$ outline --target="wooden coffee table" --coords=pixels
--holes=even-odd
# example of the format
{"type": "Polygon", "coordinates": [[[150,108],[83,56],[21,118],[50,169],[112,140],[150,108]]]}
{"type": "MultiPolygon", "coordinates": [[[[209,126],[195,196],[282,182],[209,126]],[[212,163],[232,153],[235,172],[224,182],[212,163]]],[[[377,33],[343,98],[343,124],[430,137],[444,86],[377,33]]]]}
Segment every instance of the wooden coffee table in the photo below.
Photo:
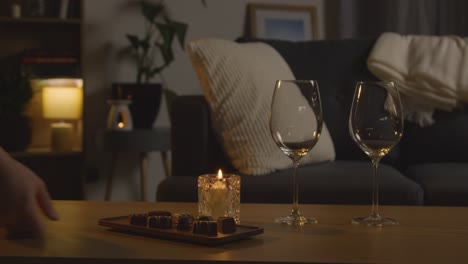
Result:
{"type": "Polygon", "coordinates": [[[312,215],[318,218],[319,224],[298,229],[271,223],[273,217],[286,214],[290,209],[291,205],[255,204],[241,204],[241,222],[245,225],[264,227],[264,234],[214,247],[154,238],[113,231],[97,224],[98,219],[160,209],[176,212],[196,212],[197,205],[193,203],[105,202],[77,201],[54,201],[62,219],[55,222],[47,222],[48,230],[44,240],[31,239],[9,240],[5,239],[5,231],[0,229],[0,263],[201,263],[219,262],[240,263],[442,263],[468,263],[468,207],[420,207],[400,206],[380,207],[383,214],[397,219],[402,223],[398,226],[379,228],[369,228],[349,225],[351,217],[369,214],[369,206],[301,205],[302,211],[305,215],[312,215]]]}

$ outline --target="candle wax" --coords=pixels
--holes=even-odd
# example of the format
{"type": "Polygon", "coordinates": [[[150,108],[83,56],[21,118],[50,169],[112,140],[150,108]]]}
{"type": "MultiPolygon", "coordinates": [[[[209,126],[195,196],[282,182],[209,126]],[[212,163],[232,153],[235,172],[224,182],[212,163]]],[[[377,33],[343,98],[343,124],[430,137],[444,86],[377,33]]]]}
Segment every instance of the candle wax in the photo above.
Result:
{"type": "Polygon", "coordinates": [[[221,177],[221,179],[217,178],[216,181],[211,187],[209,191],[208,199],[207,200],[209,208],[211,208],[211,214],[213,218],[222,217],[220,216],[225,216],[225,209],[226,203],[227,189],[225,183],[221,177]]]}

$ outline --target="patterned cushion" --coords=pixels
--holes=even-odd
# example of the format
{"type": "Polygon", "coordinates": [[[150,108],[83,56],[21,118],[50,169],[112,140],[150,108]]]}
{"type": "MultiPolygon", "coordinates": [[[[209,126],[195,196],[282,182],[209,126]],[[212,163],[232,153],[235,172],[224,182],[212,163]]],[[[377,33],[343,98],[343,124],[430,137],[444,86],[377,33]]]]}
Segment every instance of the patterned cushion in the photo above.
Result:
{"type": "MultiPolygon", "coordinates": [[[[281,152],[272,139],[269,128],[270,107],[276,79],[295,79],[288,65],[275,49],[265,43],[248,43],[242,44],[220,39],[201,39],[189,43],[188,48],[190,58],[199,78],[203,92],[211,109],[213,129],[234,167],[242,173],[252,175],[260,175],[291,167],[293,162],[281,152]]],[[[335,156],[334,146],[326,126],[324,124],[319,142],[307,156],[302,159],[301,164],[334,160],[335,156]]]]}

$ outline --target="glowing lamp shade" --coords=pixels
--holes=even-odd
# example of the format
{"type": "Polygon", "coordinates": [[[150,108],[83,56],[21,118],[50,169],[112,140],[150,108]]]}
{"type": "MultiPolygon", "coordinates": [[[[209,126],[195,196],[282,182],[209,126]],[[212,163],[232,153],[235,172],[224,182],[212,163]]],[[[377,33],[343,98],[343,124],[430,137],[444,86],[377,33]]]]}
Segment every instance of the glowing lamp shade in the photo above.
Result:
{"type": "Polygon", "coordinates": [[[51,135],[51,149],[55,151],[73,151],[75,144],[75,130],[73,122],[68,122],[66,121],[80,120],[82,115],[83,99],[82,79],[48,79],[46,80],[42,80],[42,100],[43,114],[44,118],[54,120],[50,127],[51,135]]]}
{"type": "Polygon", "coordinates": [[[43,116],[48,119],[69,120],[75,120],[80,119],[82,114],[83,96],[83,91],[81,87],[65,86],[47,86],[42,89],[43,112],[43,116]]]}

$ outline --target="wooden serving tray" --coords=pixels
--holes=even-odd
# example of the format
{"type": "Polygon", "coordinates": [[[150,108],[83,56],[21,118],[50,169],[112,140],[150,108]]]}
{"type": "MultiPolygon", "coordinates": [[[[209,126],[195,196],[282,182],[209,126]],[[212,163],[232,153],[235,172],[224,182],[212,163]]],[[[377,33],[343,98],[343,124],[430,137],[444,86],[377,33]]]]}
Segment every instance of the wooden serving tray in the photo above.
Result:
{"type": "Polygon", "coordinates": [[[259,227],[240,225],[236,226],[236,232],[232,234],[225,234],[218,232],[218,236],[210,236],[192,233],[191,231],[183,231],[172,228],[171,229],[151,228],[143,226],[131,225],[129,222],[129,216],[119,216],[117,217],[104,218],[98,220],[98,225],[106,226],[119,231],[125,231],[131,233],[159,238],[174,240],[211,246],[215,246],[235,241],[252,236],[262,234],[265,230],[259,227]]]}

